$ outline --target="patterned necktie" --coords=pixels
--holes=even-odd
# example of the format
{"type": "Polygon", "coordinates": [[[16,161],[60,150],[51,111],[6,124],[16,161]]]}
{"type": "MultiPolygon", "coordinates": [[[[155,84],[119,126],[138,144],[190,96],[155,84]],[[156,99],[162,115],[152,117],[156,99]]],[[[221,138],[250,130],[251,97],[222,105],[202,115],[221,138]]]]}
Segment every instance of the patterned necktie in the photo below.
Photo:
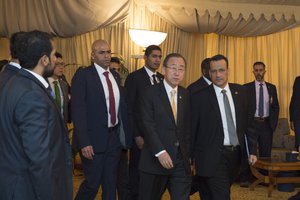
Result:
{"type": "Polygon", "coordinates": [[[171,106],[173,114],[175,121],[176,123],[177,119],[177,113],[175,100],[176,90],[173,90],[169,93],[171,93],[171,106]]]}
{"type": "Polygon", "coordinates": [[[258,116],[260,117],[264,117],[264,102],[263,87],[263,83],[258,84],[260,85],[259,92],[259,101],[258,112],[258,116]]]}
{"type": "Polygon", "coordinates": [[[109,78],[109,72],[107,71],[103,73],[106,79],[107,84],[109,93],[109,111],[111,118],[110,118],[111,120],[111,124],[114,125],[115,125],[116,121],[116,117],[115,100],[113,90],[112,84],[109,78]]]}
{"type": "Polygon", "coordinates": [[[153,81],[153,85],[157,84],[158,82],[156,76],[157,78],[156,74],[153,74],[152,77],[153,81]]]}
{"type": "Polygon", "coordinates": [[[61,95],[60,90],[58,85],[58,81],[53,81],[54,87],[55,97],[55,101],[59,109],[61,109],[61,95]]]}
{"type": "Polygon", "coordinates": [[[234,146],[239,145],[237,136],[236,132],[236,129],[234,123],[232,114],[229,102],[228,97],[226,93],[226,90],[222,89],[223,99],[224,105],[226,117],[228,129],[230,144],[234,146]]]}

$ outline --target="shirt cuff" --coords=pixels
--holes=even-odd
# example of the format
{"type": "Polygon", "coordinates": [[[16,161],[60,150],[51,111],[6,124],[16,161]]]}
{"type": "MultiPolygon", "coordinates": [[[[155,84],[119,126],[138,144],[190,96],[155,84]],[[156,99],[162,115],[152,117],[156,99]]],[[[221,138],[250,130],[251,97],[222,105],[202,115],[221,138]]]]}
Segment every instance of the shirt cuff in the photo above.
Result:
{"type": "Polygon", "coordinates": [[[166,152],[166,150],[163,150],[158,153],[154,155],[157,157],[159,157],[161,154],[166,152]]]}

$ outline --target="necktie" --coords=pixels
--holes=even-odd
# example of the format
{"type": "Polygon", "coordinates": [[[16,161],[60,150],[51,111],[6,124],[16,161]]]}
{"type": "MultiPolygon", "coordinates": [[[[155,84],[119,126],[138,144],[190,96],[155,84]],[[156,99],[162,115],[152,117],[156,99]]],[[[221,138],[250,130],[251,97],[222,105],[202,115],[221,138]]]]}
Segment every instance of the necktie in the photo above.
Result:
{"type": "Polygon", "coordinates": [[[176,90],[173,90],[169,93],[171,93],[171,106],[173,114],[175,121],[177,120],[177,113],[175,101],[176,90]]]}
{"type": "Polygon", "coordinates": [[[222,91],[223,97],[224,106],[226,115],[228,129],[230,144],[234,146],[238,145],[238,139],[236,133],[236,129],[234,123],[232,114],[229,102],[228,97],[226,93],[226,90],[223,89],[222,91]]]}
{"type": "Polygon", "coordinates": [[[263,85],[262,83],[258,84],[260,85],[259,92],[259,102],[258,111],[258,115],[259,117],[263,117],[264,115],[264,100],[263,89],[263,85]]]}
{"type": "Polygon", "coordinates": [[[116,115],[115,104],[115,100],[113,90],[112,84],[110,80],[108,74],[109,76],[109,72],[107,71],[103,73],[106,79],[107,84],[109,93],[109,111],[111,118],[110,117],[111,121],[111,124],[114,125],[115,125],[116,121],[116,115]]]}
{"type": "Polygon", "coordinates": [[[156,74],[153,74],[152,77],[153,81],[153,85],[157,84],[158,83],[156,78],[156,74]]]}
{"type": "Polygon", "coordinates": [[[58,81],[53,81],[54,87],[55,97],[55,101],[59,109],[61,109],[61,95],[60,90],[58,85],[58,81]]]}
{"type": "Polygon", "coordinates": [[[49,94],[50,94],[53,99],[54,99],[54,95],[53,91],[50,86],[50,84],[46,89],[49,94]]]}

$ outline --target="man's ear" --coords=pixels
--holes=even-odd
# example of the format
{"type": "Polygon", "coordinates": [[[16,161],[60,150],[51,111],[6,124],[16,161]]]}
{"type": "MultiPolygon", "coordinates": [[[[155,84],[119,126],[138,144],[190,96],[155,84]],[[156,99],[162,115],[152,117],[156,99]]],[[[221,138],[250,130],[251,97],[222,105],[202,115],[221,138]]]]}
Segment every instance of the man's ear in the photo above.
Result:
{"type": "Polygon", "coordinates": [[[42,65],[47,66],[48,65],[50,61],[48,56],[44,55],[43,55],[40,60],[42,65]]]}

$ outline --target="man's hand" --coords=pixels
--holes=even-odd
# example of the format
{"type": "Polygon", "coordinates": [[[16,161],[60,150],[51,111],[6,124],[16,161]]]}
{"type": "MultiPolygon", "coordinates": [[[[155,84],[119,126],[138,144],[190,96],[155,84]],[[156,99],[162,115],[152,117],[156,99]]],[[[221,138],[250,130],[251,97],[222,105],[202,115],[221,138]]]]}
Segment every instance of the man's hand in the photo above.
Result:
{"type": "Polygon", "coordinates": [[[143,137],[139,136],[137,137],[135,137],[135,141],[138,148],[141,149],[142,149],[144,144],[144,140],[143,137]]]}
{"type": "Polygon", "coordinates": [[[257,160],[257,156],[255,155],[250,155],[248,159],[250,165],[254,165],[255,164],[257,160]]]}
{"type": "Polygon", "coordinates": [[[169,169],[173,168],[173,163],[171,159],[171,158],[167,152],[163,152],[162,154],[158,156],[159,161],[162,166],[167,169],[169,169]]]}
{"type": "Polygon", "coordinates": [[[290,121],[290,126],[291,130],[295,131],[294,130],[294,125],[293,121],[290,121]]]}
{"type": "Polygon", "coordinates": [[[93,147],[90,145],[88,146],[87,146],[81,149],[81,152],[84,157],[88,159],[92,160],[94,155],[93,147]]]}

